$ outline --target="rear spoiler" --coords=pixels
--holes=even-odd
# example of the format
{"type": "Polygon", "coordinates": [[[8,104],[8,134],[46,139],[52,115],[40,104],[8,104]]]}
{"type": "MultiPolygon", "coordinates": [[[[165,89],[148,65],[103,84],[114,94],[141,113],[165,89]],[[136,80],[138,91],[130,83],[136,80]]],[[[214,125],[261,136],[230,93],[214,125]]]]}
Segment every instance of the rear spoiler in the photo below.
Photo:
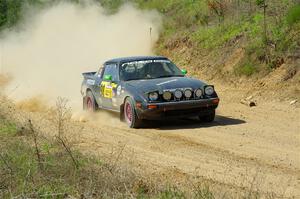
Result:
{"type": "Polygon", "coordinates": [[[86,72],[81,74],[84,76],[82,77],[86,78],[92,76],[93,76],[97,73],[95,72],[86,72]]]}

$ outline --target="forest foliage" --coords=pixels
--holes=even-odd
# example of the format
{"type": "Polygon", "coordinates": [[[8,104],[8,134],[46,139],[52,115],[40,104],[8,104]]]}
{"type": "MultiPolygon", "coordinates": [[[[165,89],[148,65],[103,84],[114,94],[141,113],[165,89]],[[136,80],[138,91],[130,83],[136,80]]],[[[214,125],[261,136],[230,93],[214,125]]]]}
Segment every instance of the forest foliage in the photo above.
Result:
{"type": "MultiPolygon", "coordinates": [[[[141,9],[154,9],[159,11],[164,17],[164,27],[156,50],[160,55],[163,50],[167,48],[168,41],[172,38],[180,40],[185,39],[192,43],[192,47],[195,52],[200,51],[212,51],[221,49],[228,43],[237,38],[244,37],[246,41],[244,47],[247,51],[245,58],[240,62],[240,67],[246,66],[245,70],[242,68],[237,68],[236,73],[249,76],[261,70],[257,66],[262,65],[268,69],[276,68],[284,57],[296,51],[300,45],[300,0],[193,0],[131,0],[93,0],[98,4],[106,8],[109,14],[116,12],[121,5],[128,2],[134,4],[141,9]]],[[[0,0],[0,30],[14,27],[22,18],[22,14],[29,5],[43,8],[59,2],[67,2],[82,3],[87,1],[77,0],[20,0],[16,1],[8,0],[0,0]]]]}

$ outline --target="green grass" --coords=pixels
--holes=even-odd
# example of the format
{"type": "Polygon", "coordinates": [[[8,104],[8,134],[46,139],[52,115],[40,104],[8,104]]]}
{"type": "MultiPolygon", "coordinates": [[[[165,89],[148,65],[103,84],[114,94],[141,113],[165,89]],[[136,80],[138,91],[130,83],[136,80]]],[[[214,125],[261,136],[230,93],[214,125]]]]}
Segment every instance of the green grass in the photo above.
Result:
{"type": "MultiPolygon", "coordinates": [[[[79,166],[76,168],[69,155],[66,151],[59,143],[54,140],[44,138],[41,136],[37,137],[38,148],[35,148],[33,141],[33,134],[27,131],[20,134],[18,129],[15,124],[4,119],[0,119],[0,198],[10,198],[14,197],[33,198],[64,198],[71,196],[78,198],[82,196],[92,196],[98,198],[132,198],[132,196],[136,198],[153,198],[168,199],[197,198],[198,191],[184,192],[176,187],[166,186],[160,190],[156,190],[149,184],[145,183],[137,185],[141,178],[136,176],[136,174],[129,170],[125,170],[115,165],[110,165],[102,161],[95,157],[84,155],[78,151],[72,150],[73,155],[77,161],[79,166]],[[38,149],[41,159],[38,158],[36,149],[38,149]]],[[[211,192],[201,191],[205,195],[213,195],[211,192]]],[[[209,199],[212,197],[200,197],[209,199]]]]}
{"type": "Polygon", "coordinates": [[[288,11],[286,18],[288,24],[291,25],[300,21],[300,4],[299,4],[297,5],[296,5],[290,8],[288,11]]]}
{"type": "Polygon", "coordinates": [[[222,46],[231,39],[232,39],[242,33],[243,27],[242,27],[238,25],[221,25],[223,26],[211,27],[200,27],[192,36],[192,40],[197,43],[200,48],[209,49],[211,49],[222,46]]]}
{"type": "Polygon", "coordinates": [[[15,136],[17,133],[17,128],[15,124],[0,118],[0,136],[15,136]]]}
{"type": "Polygon", "coordinates": [[[58,193],[72,193],[73,187],[69,185],[61,176],[67,175],[73,171],[67,156],[60,153],[59,157],[56,153],[48,153],[43,156],[43,170],[40,170],[37,159],[35,155],[35,150],[30,141],[30,137],[29,134],[26,140],[23,136],[18,136],[18,131],[16,127],[12,122],[8,122],[4,120],[0,120],[1,131],[0,142],[1,143],[0,174],[3,181],[0,180],[0,184],[5,188],[0,190],[0,198],[9,198],[13,196],[18,196],[22,195],[25,197],[32,197],[58,193]]]}
{"type": "Polygon", "coordinates": [[[250,76],[257,72],[257,70],[255,66],[251,63],[247,63],[243,65],[236,69],[237,73],[242,75],[249,76],[250,76]]]}
{"type": "Polygon", "coordinates": [[[262,19],[262,14],[257,14],[250,18],[246,18],[241,21],[235,22],[237,21],[227,21],[220,25],[210,26],[208,27],[200,26],[197,31],[192,34],[192,40],[199,44],[199,48],[214,49],[221,47],[225,44],[238,36],[242,36],[246,37],[251,40],[257,37],[257,35],[262,34],[262,29],[261,25],[262,19]]]}

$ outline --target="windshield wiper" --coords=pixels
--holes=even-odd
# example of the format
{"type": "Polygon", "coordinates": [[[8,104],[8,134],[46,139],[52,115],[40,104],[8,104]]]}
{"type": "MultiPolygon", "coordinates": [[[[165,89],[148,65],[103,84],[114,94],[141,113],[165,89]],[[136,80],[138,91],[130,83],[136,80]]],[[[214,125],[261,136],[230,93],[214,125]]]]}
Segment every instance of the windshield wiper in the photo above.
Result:
{"type": "Polygon", "coordinates": [[[140,80],[140,78],[132,78],[130,79],[126,79],[125,81],[140,80]]]}
{"type": "Polygon", "coordinates": [[[126,79],[125,81],[140,80],[154,79],[158,78],[173,77],[184,77],[184,75],[164,75],[156,77],[151,77],[137,78],[126,79]]]}
{"type": "Polygon", "coordinates": [[[125,80],[126,81],[139,80],[151,79],[155,79],[154,78],[146,77],[144,78],[133,78],[125,80]]]}

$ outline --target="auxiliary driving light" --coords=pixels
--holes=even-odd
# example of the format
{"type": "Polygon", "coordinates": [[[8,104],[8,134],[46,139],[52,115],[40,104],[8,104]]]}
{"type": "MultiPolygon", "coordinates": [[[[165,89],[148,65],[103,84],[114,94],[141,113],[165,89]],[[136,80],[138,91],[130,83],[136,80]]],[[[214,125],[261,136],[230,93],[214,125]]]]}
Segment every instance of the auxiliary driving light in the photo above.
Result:
{"type": "Polygon", "coordinates": [[[187,88],[184,92],[185,97],[187,98],[191,98],[192,96],[192,90],[188,89],[187,88]]]}
{"type": "Polygon", "coordinates": [[[165,91],[163,94],[163,99],[167,101],[171,100],[172,96],[172,93],[169,91],[165,91]]]}
{"type": "Polygon", "coordinates": [[[174,92],[174,96],[178,99],[182,98],[183,93],[181,92],[183,91],[177,90],[174,92]]]}
{"type": "Polygon", "coordinates": [[[200,98],[202,95],[202,90],[200,89],[196,89],[195,92],[195,97],[200,98]]]}

